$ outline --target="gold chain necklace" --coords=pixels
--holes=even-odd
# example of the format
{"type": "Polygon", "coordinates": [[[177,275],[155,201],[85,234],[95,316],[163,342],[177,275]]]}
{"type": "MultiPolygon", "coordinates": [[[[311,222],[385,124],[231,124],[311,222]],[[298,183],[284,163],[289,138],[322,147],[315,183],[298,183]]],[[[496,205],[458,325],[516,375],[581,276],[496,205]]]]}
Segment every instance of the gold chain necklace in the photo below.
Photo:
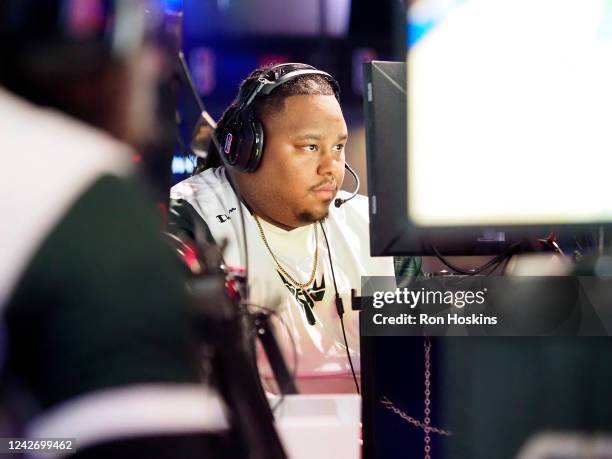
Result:
{"type": "Polygon", "coordinates": [[[309,286],[315,281],[318,258],[318,235],[316,222],[314,226],[315,232],[315,250],[313,268],[309,280],[305,283],[301,283],[296,280],[283,268],[271,249],[266,238],[262,227],[257,216],[253,214],[255,220],[259,229],[260,235],[264,244],[271,255],[275,263],[278,268],[294,286],[305,290],[309,286]]]}

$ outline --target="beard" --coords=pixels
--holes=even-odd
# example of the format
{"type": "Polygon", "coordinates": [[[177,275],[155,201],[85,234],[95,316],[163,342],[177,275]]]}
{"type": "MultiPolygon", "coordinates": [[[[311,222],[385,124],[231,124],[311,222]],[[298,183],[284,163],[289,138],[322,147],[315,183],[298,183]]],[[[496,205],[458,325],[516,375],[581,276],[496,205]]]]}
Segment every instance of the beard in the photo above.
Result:
{"type": "Polygon", "coordinates": [[[306,223],[313,223],[323,219],[327,217],[329,213],[329,208],[327,208],[323,211],[319,212],[304,211],[296,215],[298,221],[306,223]]]}

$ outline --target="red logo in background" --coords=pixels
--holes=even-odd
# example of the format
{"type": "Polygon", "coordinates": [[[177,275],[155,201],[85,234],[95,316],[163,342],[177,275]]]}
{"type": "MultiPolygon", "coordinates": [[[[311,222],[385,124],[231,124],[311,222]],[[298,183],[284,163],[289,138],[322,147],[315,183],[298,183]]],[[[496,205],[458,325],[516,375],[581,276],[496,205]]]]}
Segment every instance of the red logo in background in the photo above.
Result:
{"type": "Polygon", "coordinates": [[[231,145],[233,137],[234,136],[230,133],[229,133],[226,138],[225,144],[224,147],[224,151],[228,156],[230,153],[231,149],[231,145]]]}

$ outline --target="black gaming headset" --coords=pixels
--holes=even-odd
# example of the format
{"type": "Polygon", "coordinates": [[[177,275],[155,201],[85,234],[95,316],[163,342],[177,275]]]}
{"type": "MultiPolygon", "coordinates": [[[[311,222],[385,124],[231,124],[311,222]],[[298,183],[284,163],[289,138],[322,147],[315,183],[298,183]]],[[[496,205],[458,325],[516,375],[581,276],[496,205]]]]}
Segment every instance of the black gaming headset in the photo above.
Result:
{"type": "Polygon", "coordinates": [[[264,147],[264,131],[262,123],[256,116],[252,106],[253,101],[261,95],[268,95],[275,89],[293,79],[306,75],[321,75],[329,82],[333,89],[335,97],[339,100],[339,86],[336,80],[329,74],[306,64],[294,63],[287,63],[274,66],[264,73],[253,77],[251,81],[246,81],[238,101],[217,135],[219,141],[220,155],[227,166],[239,172],[254,172],[260,164],[264,147]]]}

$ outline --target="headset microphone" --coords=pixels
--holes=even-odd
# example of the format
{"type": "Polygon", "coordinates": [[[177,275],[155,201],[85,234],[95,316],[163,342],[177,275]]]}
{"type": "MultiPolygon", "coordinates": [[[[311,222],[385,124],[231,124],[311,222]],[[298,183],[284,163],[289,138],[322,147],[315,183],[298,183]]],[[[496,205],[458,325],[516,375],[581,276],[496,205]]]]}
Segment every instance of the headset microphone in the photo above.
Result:
{"type": "Polygon", "coordinates": [[[356,186],[354,191],[353,191],[349,197],[344,199],[338,198],[335,199],[334,202],[335,207],[339,207],[356,196],[359,190],[360,186],[360,182],[359,178],[352,168],[347,164],[349,163],[345,163],[345,167],[354,178],[356,182],[356,186]]]}

